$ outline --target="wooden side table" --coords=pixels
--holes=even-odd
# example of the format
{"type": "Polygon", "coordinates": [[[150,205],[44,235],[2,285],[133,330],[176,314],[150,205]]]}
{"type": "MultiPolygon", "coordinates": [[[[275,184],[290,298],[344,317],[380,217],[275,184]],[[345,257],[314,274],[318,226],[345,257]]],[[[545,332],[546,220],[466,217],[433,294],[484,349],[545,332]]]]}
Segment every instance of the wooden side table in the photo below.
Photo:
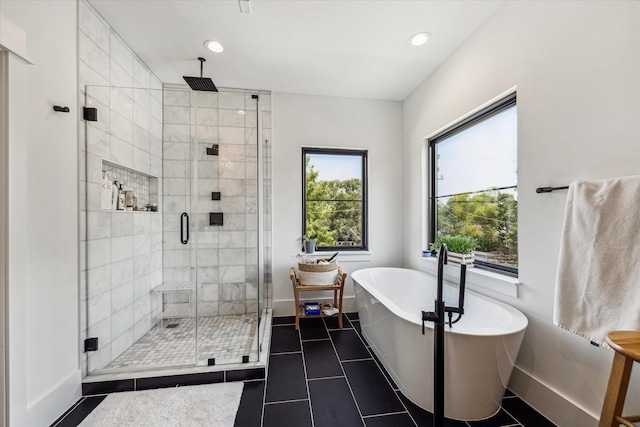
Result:
{"type": "Polygon", "coordinates": [[[333,284],[305,286],[300,284],[299,280],[296,276],[295,270],[292,266],[290,270],[290,278],[292,282],[296,308],[296,314],[295,329],[299,330],[299,318],[332,317],[338,316],[339,327],[343,329],[342,306],[344,285],[347,275],[341,267],[338,267],[338,276],[333,284]],[[324,290],[333,290],[333,303],[321,304],[321,309],[320,314],[314,315],[306,315],[304,305],[300,301],[300,292],[309,291],[322,291],[324,290]],[[334,314],[330,315],[325,314],[323,310],[337,308],[338,312],[334,314]]]}

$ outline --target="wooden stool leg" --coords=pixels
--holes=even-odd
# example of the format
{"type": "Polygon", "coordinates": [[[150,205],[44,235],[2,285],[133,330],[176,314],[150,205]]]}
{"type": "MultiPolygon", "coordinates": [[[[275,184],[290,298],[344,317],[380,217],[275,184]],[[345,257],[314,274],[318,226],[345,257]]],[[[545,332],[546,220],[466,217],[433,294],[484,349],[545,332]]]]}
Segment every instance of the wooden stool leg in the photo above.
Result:
{"type": "Polygon", "coordinates": [[[632,368],[633,360],[615,351],[613,360],[607,388],[600,418],[599,427],[618,427],[620,423],[616,421],[616,416],[621,416],[625,400],[632,368]]]}
{"type": "Polygon", "coordinates": [[[294,268],[292,267],[290,270],[290,279],[292,283],[293,290],[295,302],[295,330],[299,330],[299,316],[300,318],[299,309],[299,292],[297,288],[298,282],[296,277],[294,268]]]}
{"type": "Polygon", "coordinates": [[[339,307],[338,316],[338,321],[340,330],[341,329],[343,328],[342,304],[341,302],[342,301],[338,302],[338,290],[334,290],[334,307],[339,307]]]}

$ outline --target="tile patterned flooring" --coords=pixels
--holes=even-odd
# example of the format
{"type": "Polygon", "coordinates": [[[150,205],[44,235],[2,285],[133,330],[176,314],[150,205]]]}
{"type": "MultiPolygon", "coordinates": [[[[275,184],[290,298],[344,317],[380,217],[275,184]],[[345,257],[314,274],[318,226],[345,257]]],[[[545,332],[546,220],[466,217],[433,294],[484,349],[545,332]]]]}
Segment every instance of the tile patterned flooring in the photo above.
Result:
{"type": "MultiPolygon", "coordinates": [[[[262,417],[247,421],[241,418],[242,411],[247,410],[241,405],[234,427],[278,427],[283,426],[312,427],[347,426],[376,427],[380,426],[415,427],[432,427],[432,414],[416,406],[403,396],[360,335],[360,324],[356,313],[347,313],[343,319],[344,329],[338,329],[337,318],[301,319],[300,331],[296,331],[293,324],[296,318],[273,318],[271,346],[262,417]]],[[[468,422],[446,419],[445,427],[553,427],[553,424],[508,390],[498,413],[488,420],[468,422]]]]}
{"type": "MultiPolygon", "coordinates": [[[[276,317],[273,321],[267,380],[246,380],[234,427],[432,427],[432,415],[413,404],[404,397],[373,355],[360,334],[360,324],[356,313],[348,313],[343,317],[344,329],[338,329],[337,318],[301,319],[300,331],[294,329],[295,317],[276,317]]],[[[555,427],[552,423],[507,389],[500,411],[490,419],[470,422],[446,419],[444,427],[555,427]]],[[[57,421],[51,427],[75,427],[104,399],[105,395],[85,396],[57,421]]]]}
{"type": "MultiPolygon", "coordinates": [[[[154,327],[131,347],[107,366],[106,370],[129,368],[154,367],[194,364],[195,360],[195,327],[194,319],[185,318],[165,320],[163,328],[154,327]]],[[[215,358],[216,364],[227,363],[241,363],[243,356],[249,356],[256,333],[256,314],[242,314],[211,317],[201,317],[198,326],[199,365],[207,365],[208,359],[215,358]]],[[[254,354],[250,359],[254,359],[258,356],[254,354]]]]}

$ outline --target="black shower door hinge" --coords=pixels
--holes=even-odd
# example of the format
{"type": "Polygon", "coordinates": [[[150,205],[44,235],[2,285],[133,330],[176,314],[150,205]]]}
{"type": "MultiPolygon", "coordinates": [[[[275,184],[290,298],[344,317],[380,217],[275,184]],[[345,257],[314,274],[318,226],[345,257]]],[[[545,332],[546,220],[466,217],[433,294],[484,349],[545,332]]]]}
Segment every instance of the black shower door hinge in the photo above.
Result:
{"type": "Polygon", "coordinates": [[[93,338],[89,338],[85,339],[84,344],[84,352],[97,351],[98,349],[98,338],[96,337],[91,337],[93,338]]]}
{"type": "Polygon", "coordinates": [[[89,107],[83,107],[83,116],[84,120],[89,121],[97,121],[97,108],[89,107]]]}

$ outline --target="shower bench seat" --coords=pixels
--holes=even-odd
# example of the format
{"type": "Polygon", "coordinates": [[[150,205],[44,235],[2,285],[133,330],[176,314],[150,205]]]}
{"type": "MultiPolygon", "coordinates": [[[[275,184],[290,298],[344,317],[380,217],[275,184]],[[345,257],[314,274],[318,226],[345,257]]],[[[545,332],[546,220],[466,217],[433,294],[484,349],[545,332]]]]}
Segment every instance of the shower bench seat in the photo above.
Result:
{"type": "Polygon", "coordinates": [[[158,328],[163,328],[165,319],[192,318],[194,313],[193,306],[193,293],[195,289],[194,283],[189,281],[183,282],[172,281],[170,282],[165,282],[161,285],[153,289],[154,293],[160,294],[161,300],[161,310],[158,322],[158,328]],[[169,302],[169,307],[165,309],[164,296],[168,295],[170,300],[173,300],[173,296],[182,294],[187,296],[188,304],[169,302]]]}

